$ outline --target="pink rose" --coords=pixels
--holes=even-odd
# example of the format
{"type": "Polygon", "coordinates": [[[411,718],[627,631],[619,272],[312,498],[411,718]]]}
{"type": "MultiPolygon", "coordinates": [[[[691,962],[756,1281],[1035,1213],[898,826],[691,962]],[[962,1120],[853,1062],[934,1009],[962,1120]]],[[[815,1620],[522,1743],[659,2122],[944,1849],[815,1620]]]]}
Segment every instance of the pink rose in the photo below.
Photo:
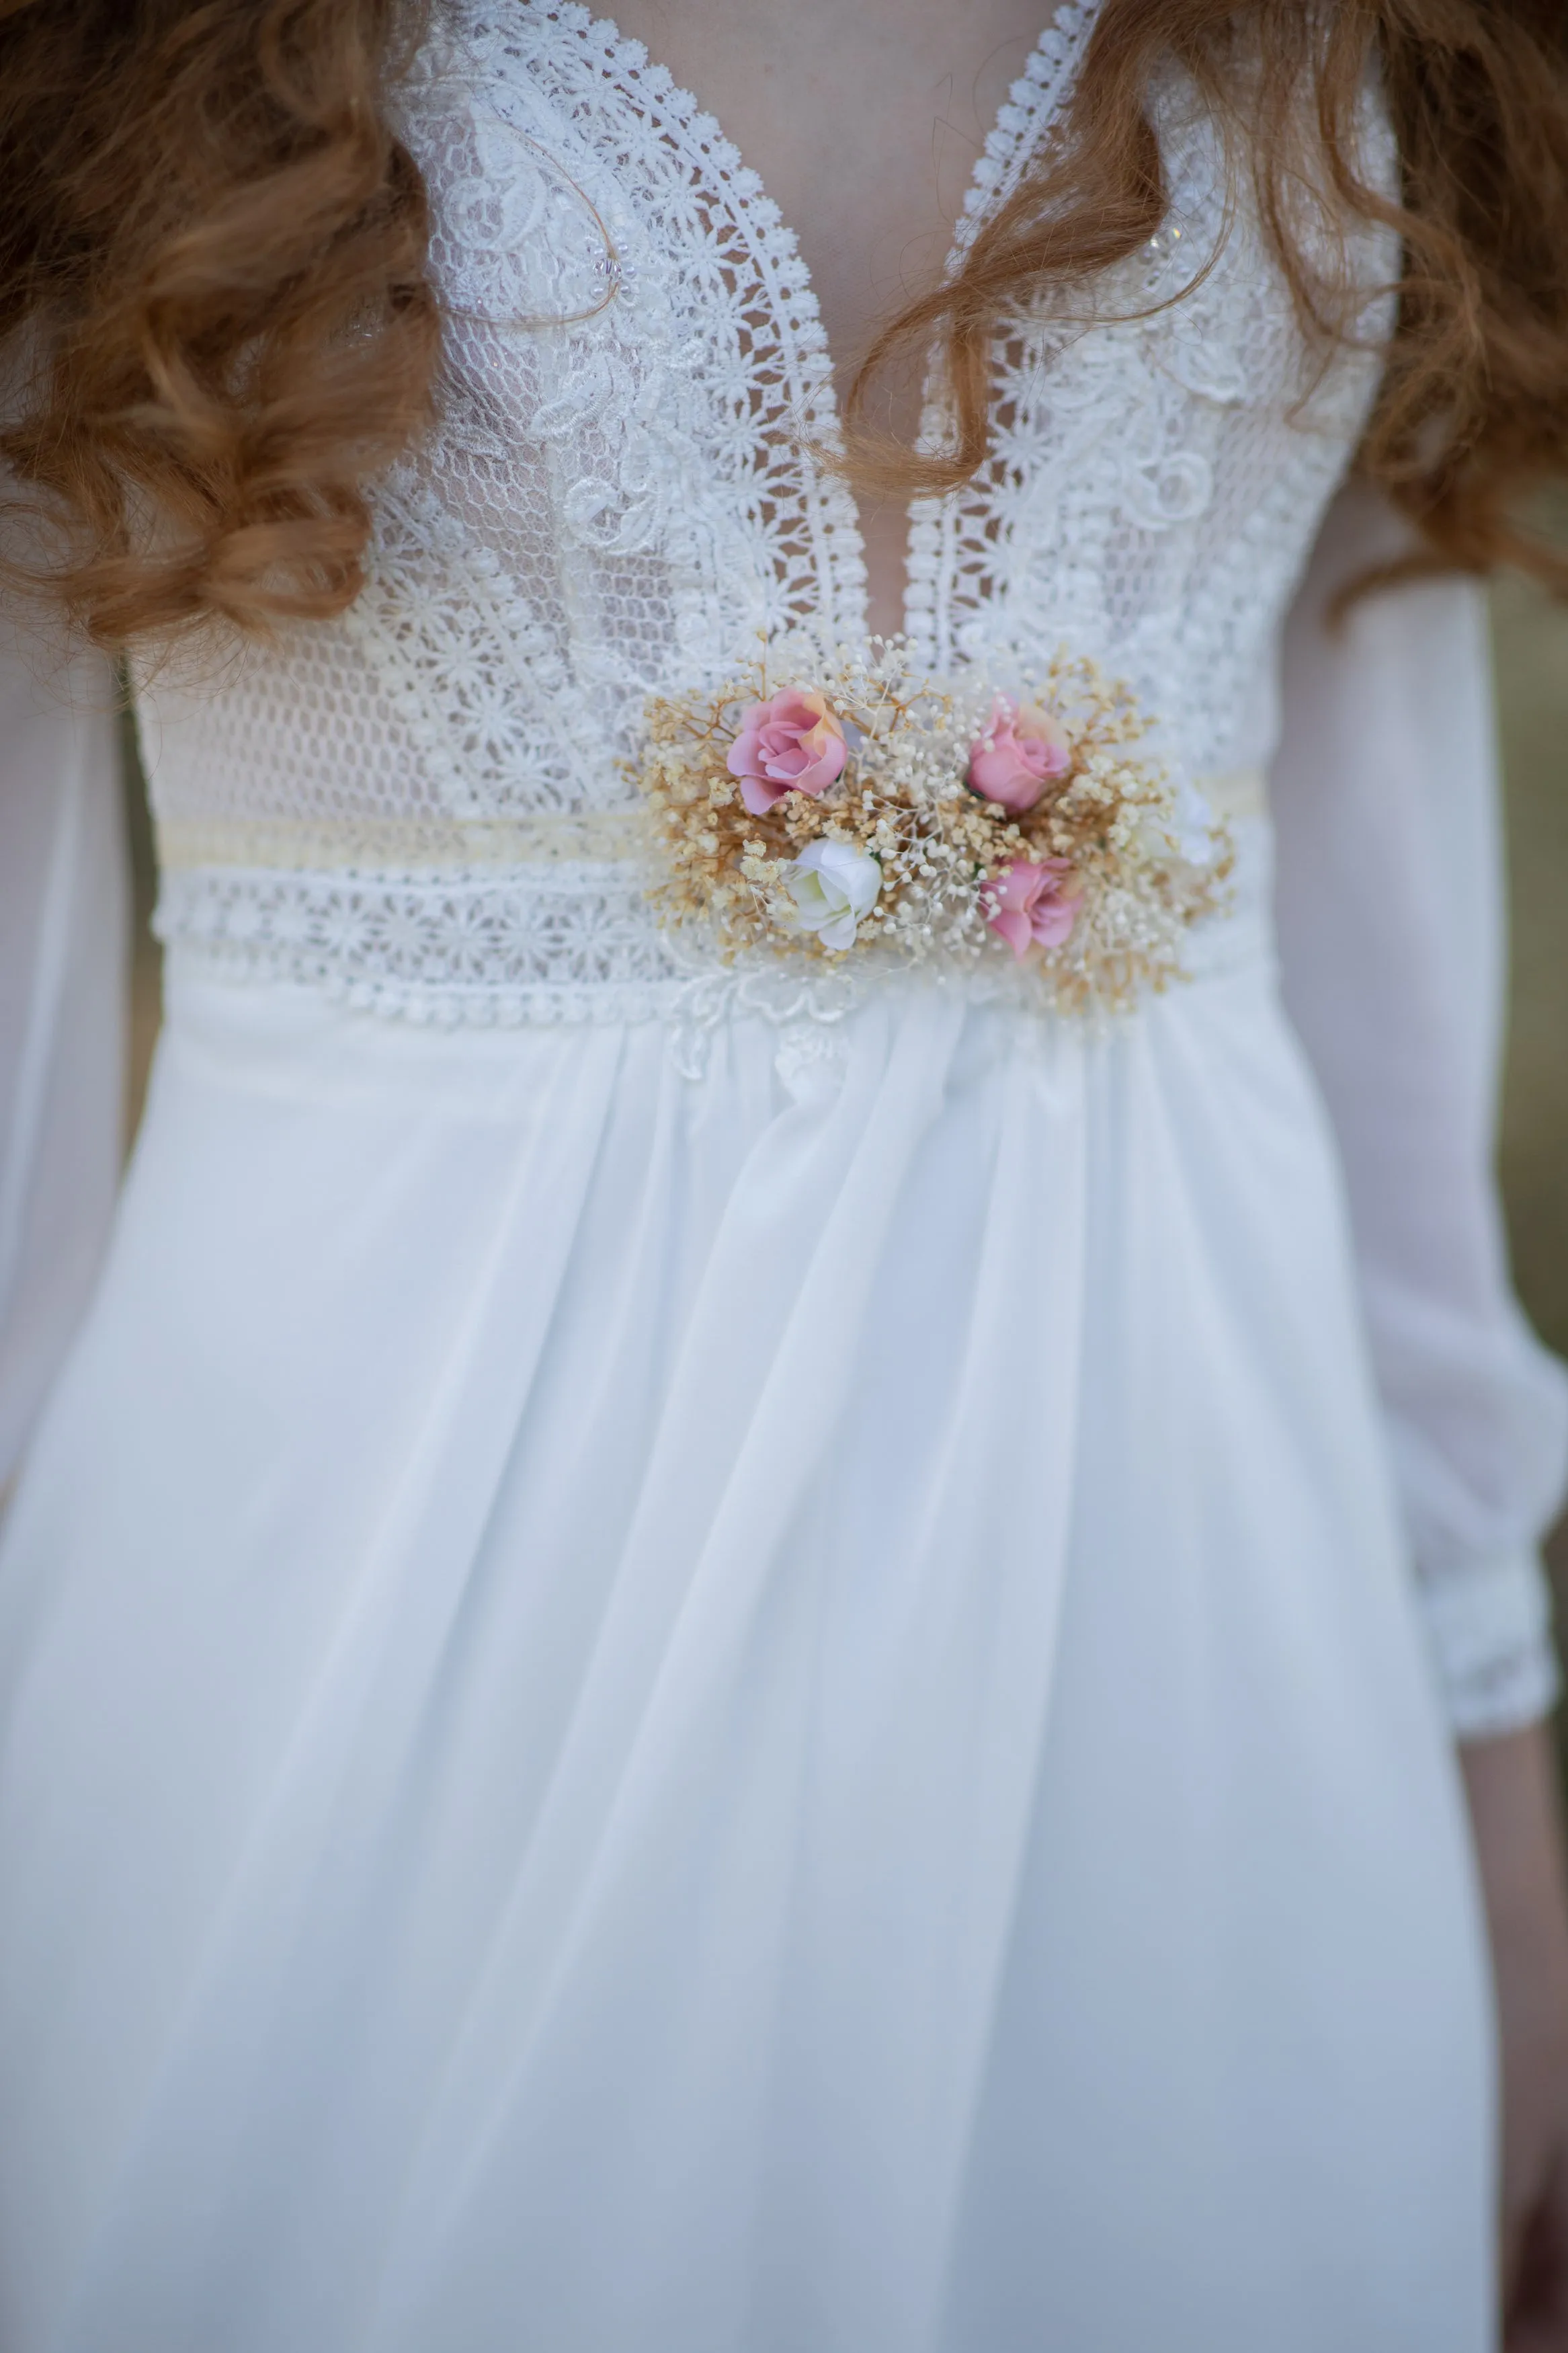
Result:
{"type": "Polygon", "coordinates": [[[1070,934],[1079,909],[1080,891],[1070,885],[1072,871],[1068,860],[1052,857],[1037,863],[1022,860],[1011,863],[982,887],[988,923],[1008,942],[1016,957],[1021,958],[1035,945],[1052,947],[1063,944],[1070,934]]]}
{"type": "Polygon", "coordinates": [[[820,692],[788,687],[765,702],[750,705],[742,714],[741,731],[726,759],[730,772],[741,781],[742,799],[748,811],[761,816],[791,789],[816,797],[840,776],[848,755],[841,726],[820,692]]]}
{"type": "Polygon", "coordinates": [[[1065,731],[1054,715],[1033,705],[1017,705],[1010,697],[996,694],[985,733],[973,743],[966,781],[978,795],[1016,815],[1034,807],[1048,781],[1066,776],[1071,763],[1071,751],[1065,731]]]}

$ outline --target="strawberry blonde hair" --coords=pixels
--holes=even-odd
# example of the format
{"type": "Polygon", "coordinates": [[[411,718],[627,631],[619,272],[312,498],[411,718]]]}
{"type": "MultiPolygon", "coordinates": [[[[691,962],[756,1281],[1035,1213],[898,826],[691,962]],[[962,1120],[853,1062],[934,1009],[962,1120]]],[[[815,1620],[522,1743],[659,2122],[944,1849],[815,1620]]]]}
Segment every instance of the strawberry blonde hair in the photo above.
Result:
{"type": "MultiPolygon", "coordinates": [[[[397,0],[0,0],[0,460],[55,528],[33,570],[89,636],[111,649],[219,616],[244,629],[341,612],[359,592],[370,525],[365,484],[430,424],[441,343],[440,309],[426,275],[427,202],[418,166],[391,123],[387,101],[421,35],[417,11],[397,0]]],[[[1568,464],[1568,10],[1543,0],[1104,0],[1060,139],[1039,168],[982,229],[954,279],[918,297],[879,332],[846,398],[845,467],[878,493],[942,492],[963,482],[989,454],[991,343],[998,314],[1038,284],[1084,282],[1134,251],[1160,226],[1169,197],[1147,93],[1161,61],[1174,58],[1227,127],[1305,325],[1321,340],[1343,332],[1344,292],[1307,262],[1294,230],[1303,191],[1398,230],[1404,256],[1396,329],[1360,462],[1419,528],[1429,562],[1480,570],[1510,559],[1568,588],[1568,565],[1519,525],[1520,496],[1568,464]],[[868,424],[882,372],[936,343],[953,393],[952,445],[934,456],[891,442],[868,424]],[[1398,135],[1402,179],[1395,197],[1367,185],[1356,167],[1356,107],[1374,65],[1398,135]]]]}

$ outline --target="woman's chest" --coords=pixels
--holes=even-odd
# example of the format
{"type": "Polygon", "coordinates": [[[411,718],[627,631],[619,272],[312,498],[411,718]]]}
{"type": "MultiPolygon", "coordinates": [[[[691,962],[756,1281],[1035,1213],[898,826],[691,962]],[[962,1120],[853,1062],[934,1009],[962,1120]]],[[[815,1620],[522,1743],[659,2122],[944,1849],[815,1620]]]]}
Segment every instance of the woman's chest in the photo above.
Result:
{"type": "Polygon", "coordinates": [[[715,118],[790,225],[815,290],[829,350],[840,368],[858,359],[872,327],[943,267],[978,158],[1052,11],[1046,0],[970,0],[961,10],[943,0],[795,0],[787,9],[759,0],[620,0],[617,26],[715,118]]]}

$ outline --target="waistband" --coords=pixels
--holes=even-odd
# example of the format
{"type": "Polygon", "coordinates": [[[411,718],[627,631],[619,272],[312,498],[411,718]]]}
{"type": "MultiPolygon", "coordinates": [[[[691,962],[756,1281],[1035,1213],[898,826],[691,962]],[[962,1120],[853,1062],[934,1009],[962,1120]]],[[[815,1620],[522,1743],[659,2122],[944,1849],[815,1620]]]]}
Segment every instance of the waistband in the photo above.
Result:
{"type": "MultiPolygon", "coordinates": [[[[245,816],[160,817],[155,827],[160,864],[165,874],[215,869],[386,877],[433,874],[469,869],[632,864],[645,856],[650,839],[647,814],[641,807],[584,811],[541,810],[472,818],[437,812],[389,817],[361,815],[285,818],[245,816]]],[[[1216,818],[1234,822],[1260,818],[1267,813],[1264,771],[1253,765],[1200,780],[1194,790],[1216,818]]]]}
{"type": "MultiPolygon", "coordinates": [[[[158,829],[163,874],[154,929],[169,948],[232,979],[306,985],[353,1008],[395,1020],[441,1027],[663,1021],[691,1039],[736,1016],[836,1021],[897,969],[784,955],[725,964],[698,938],[661,927],[647,900],[640,811],[531,813],[513,818],[289,821],[164,820],[158,829]]],[[[1259,772],[1246,770],[1205,785],[1204,798],[1232,823],[1238,853],[1226,911],[1193,927],[1185,944],[1184,976],[1201,981],[1268,960],[1268,839],[1259,772]]],[[[931,976],[975,999],[1027,999],[1021,977],[1002,965],[931,976]]]]}

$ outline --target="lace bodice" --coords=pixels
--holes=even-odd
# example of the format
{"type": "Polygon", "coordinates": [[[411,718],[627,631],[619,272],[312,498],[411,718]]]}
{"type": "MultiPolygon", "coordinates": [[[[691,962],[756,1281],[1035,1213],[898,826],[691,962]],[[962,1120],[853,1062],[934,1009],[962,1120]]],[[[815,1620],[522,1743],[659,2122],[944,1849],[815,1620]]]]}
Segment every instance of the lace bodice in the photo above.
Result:
{"type": "MultiPolygon", "coordinates": [[[[836,431],[831,364],[795,242],[752,172],[645,52],[579,7],[521,0],[450,0],[403,101],[434,204],[433,269],[450,312],[439,429],[378,489],[370,585],[350,613],[185,681],[167,664],[143,686],[140,710],[165,868],[163,934],[258,969],[331,985],[385,1012],[487,1020],[656,1012],[695,977],[654,925],[616,827],[631,793],[622,770],[647,694],[700,687],[781,629],[852,644],[865,636],[865,570],[852,495],[813,455],[836,431]]],[[[998,677],[1064,644],[1132,681],[1171,765],[1194,786],[1264,763],[1274,737],[1274,651],[1283,608],[1374,389],[1373,342],[1317,370],[1211,123],[1173,80],[1157,98],[1173,205],[1148,249],[1073,305],[1043,298],[997,335],[995,455],[969,489],[910,514],[905,624],[920,661],[937,674],[980,664],[998,677]]],[[[1093,22],[1089,0],[1068,0],[1043,33],[977,167],[960,237],[1015,184],[1052,132],[1093,22]]],[[[1369,234],[1357,255],[1371,296],[1388,262],[1369,234]]]]}

